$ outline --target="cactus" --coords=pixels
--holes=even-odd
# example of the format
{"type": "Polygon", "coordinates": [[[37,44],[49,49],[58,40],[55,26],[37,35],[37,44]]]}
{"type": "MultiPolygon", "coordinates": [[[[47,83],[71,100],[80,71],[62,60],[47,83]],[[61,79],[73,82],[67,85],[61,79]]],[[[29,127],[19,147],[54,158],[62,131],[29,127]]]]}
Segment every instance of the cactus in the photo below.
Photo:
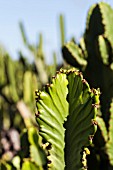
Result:
{"type": "Polygon", "coordinates": [[[32,108],[32,105],[31,104],[35,97],[33,91],[36,91],[34,90],[38,88],[37,81],[37,79],[36,74],[35,74],[30,71],[26,71],[24,74],[23,85],[23,99],[26,104],[31,105],[32,108]]]}
{"type": "Polygon", "coordinates": [[[11,98],[12,96],[12,101],[15,102],[17,102],[19,99],[16,88],[16,84],[15,77],[16,76],[15,73],[15,67],[13,62],[9,56],[6,56],[6,57],[7,64],[6,62],[7,66],[6,72],[8,73],[6,73],[9,84],[9,88],[10,92],[9,91],[11,98]]]}
{"type": "Polygon", "coordinates": [[[96,152],[95,154],[101,153],[100,156],[100,161],[99,163],[97,159],[97,161],[99,165],[100,163],[99,168],[95,168],[98,169],[102,168],[102,164],[104,169],[108,169],[112,170],[113,168],[113,141],[112,137],[113,139],[113,99],[110,106],[110,113],[109,124],[108,122],[109,126],[108,129],[107,129],[104,121],[102,117],[97,116],[96,119],[96,120],[98,124],[98,129],[95,135],[94,139],[95,147],[93,148],[96,152]],[[107,163],[110,162],[110,164],[107,163]]]}
{"type": "Polygon", "coordinates": [[[40,169],[43,169],[43,167],[46,163],[46,155],[45,151],[42,150],[41,141],[41,139],[37,132],[37,129],[34,127],[30,127],[28,128],[23,130],[23,132],[21,134],[21,146],[24,150],[25,147],[24,154],[21,150],[19,154],[21,159],[23,163],[22,164],[22,168],[23,168],[28,160],[30,160],[30,162],[34,165],[32,166],[36,167],[40,169]],[[25,160],[22,158],[26,158],[26,160],[25,160]]]}
{"type": "Polygon", "coordinates": [[[36,119],[39,125],[40,129],[39,133],[49,144],[48,157],[48,169],[65,169],[63,168],[70,169],[76,169],[78,170],[83,168],[84,170],[88,168],[86,168],[86,163],[81,161],[83,155],[79,153],[82,152],[85,154],[82,149],[92,143],[92,139],[96,129],[96,123],[95,118],[97,110],[97,106],[99,103],[98,96],[99,92],[95,90],[91,90],[87,82],[83,78],[80,72],[72,69],[67,71],[65,70],[60,70],[57,75],[53,79],[51,84],[47,84],[44,91],[40,92],[36,92],[36,101],[38,113],[36,115],[36,119]]]}
{"type": "Polygon", "coordinates": [[[57,59],[55,51],[53,54],[53,64],[52,64],[47,67],[47,71],[50,76],[49,80],[51,81],[52,77],[53,76],[54,76],[57,70],[57,59]]]}
{"type": "Polygon", "coordinates": [[[113,99],[111,104],[110,111],[110,116],[109,123],[108,136],[108,141],[106,143],[106,153],[108,154],[108,158],[110,163],[110,166],[111,164],[113,168],[113,99]]]}
{"type": "Polygon", "coordinates": [[[4,56],[1,52],[1,49],[0,52],[0,81],[1,79],[0,86],[0,90],[7,82],[7,80],[5,76],[5,63],[4,65],[5,61],[5,57],[4,56]]]}
{"type": "MultiPolygon", "coordinates": [[[[80,72],[72,69],[68,71],[62,69],[54,78],[54,75],[58,67],[56,61],[56,55],[54,58],[54,64],[49,66],[46,64],[43,49],[43,38],[41,33],[39,36],[39,42],[35,45],[30,43],[27,37],[22,23],[20,23],[20,29],[24,43],[34,58],[34,64],[29,64],[21,52],[19,60],[15,61],[9,56],[5,50],[0,51],[0,133],[0,139],[6,139],[9,131],[8,128],[15,127],[21,132],[24,127],[25,129],[21,136],[21,149],[17,154],[17,151],[13,151],[13,158],[9,158],[9,163],[4,160],[7,154],[3,153],[3,147],[0,148],[0,168],[5,169],[29,169],[27,170],[36,169],[71,169],[87,169],[87,164],[89,170],[113,169],[113,126],[113,108],[113,104],[110,105],[113,97],[113,92],[112,88],[113,82],[113,29],[112,25],[113,17],[113,10],[109,5],[103,2],[101,2],[93,5],[90,9],[87,18],[85,32],[78,45],[73,38],[71,42],[65,43],[66,37],[65,39],[64,21],[63,16],[60,16],[61,41],[63,56],[67,63],[83,72],[85,79],[87,79],[91,87],[97,88],[99,87],[102,93],[100,102],[101,106],[96,119],[95,116],[98,106],[98,90],[90,89],[88,83],[83,78],[80,72]],[[39,126],[39,132],[43,139],[38,134],[35,122],[32,116],[31,112],[34,112],[34,89],[41,89],[43,85],[50,81],[52,76],[52,84],[46,84],[44,91],[36,91],[37,108],[36,119],[39,126]],[[96,130],[96,125],[98,122],[97,131],[94,137],[93,143],[89,148],[88,146],[92,141],[92,136],[96,130]]],[[[65,63],[64,63],[65,67],[69,67],[65,63]]]]}
{"type": "MultiPolygon", "coordinates": [[[[13,156],[14,158],[18,151],[14,147],[13,140],[13,136],[9,136],[10,131],[13,127],[13,129],[17,128],[18,129],[17,131],[16,129],[14,134],[19,133],[18,130],[20,131],[26,126],[27,127],[32,124],[33,126],[35,125],[35,121],[32,116],[31,111],[33,112],[35,106],[33,106],[32,102],[35,101],[34,94],[33,90],[34,91],[37,87],[36,76],[36,74],[31,66],[31,64],[25,63],[23,58],[23,62],[19,59],[18,61],[14,61],[6,52],[3,56],[0,56],[0,60],[3,62],[0,62],[1,66],[0,69],[3,71],[0,71],[0,77],[2,81],[0,81],[0,132],[0,162],[2,158],[5,161],[7,158],[11,164],[3,163],[7,170],[9,167],[13,167],[12,163],[11,162],[13,156]],[[30,88],[32,92],[32,100],[30,97],[30,104],[26,103],[25,105],[25,103],[23,95],[24,94],[23,90],[25,87],[25,85],[23,89],[23,79],[28,69],[31,74],[32,72],[32,81],[27,83],[26,86],[26,90],[29,83],[29,90],[30,88]],[[10,146],[7,148],[3,147],[6,145],[6,146],[10,146]],[[4,141],[6,142],[4,144],[3,140],[4,141]]],[[[19,143],[19,139],[17,139],[17,144],[19,143]]]]}
{"type": "Polygon", "coordinates": [[[41,167],[42,166],[46,164],[46,156],[39,143],[39,140],[40,138],[38,134],[36,129],[32,127],[32,129],[31,127],[28,131],[28,136],[30,144],[30,156],[33,162],[35,162],[36,165],[41,167]]]}
{"type": "MultiPolygon", "coordinates": [[[[15,167],[16,168],[15,164],[16,158],[16,154],[20,155],[19,156],[21,162],[19,166],[23,163],[23,159],[27,156],[27,159],[32,159],[31,165],[33,163],[36,168],[39,167],[39,169],[44,169],[42,165],[45,160],[46,163],[46,161],[43,155],[43,151],[41,149],[41,144],[36,146],[30,143],[30,138],[28,138],[29,129],[31,126],[35,127],[36,125],[35,118],[32,113],[34,113],[35,107],[35,92],[34,94],[35,89],[39,88],[40,89],[46,82],[50,80],[52,75],[56,72],[57,66],[55,53],[54,56],[54,64],[50,66],[48,66],[45,62],[45,60],[43,50],[43,38],[41,33],[39,36],[39,41],[37,45],[35,46],[30,44],[25,34],[24,28],[22,24],[20,25],[24,41],[30,52],[32,52],[35,61],[33,63],[29,63],[27,59],[23,56],[22,52],[19,52],[19,59],[17,60],[13,60],[5,50],[1,54],[1,50],[0,53],[0,80],[1,78],[0,85],[0,139],[0,143],[1,145],[1,141],[5,140],[7,145],[12,146],[8,148],[8,151],[4,150],[4,146],[0,145],[0,161],[5,159],[5,157],[8,157],[8,161],[11,163],[9,167],[9,162],[6,162],[2,165],[7,168],[6,169],[10,167],[11,168],[15,167]],[[26,139],[27,143],[22,142],[27,146],[25,153],[31,153],[27,155],[25,154],[23,157],[21,151],[17,152],[12,145],[11,140],[6,139],[10,130],[7,130],[13,128],[11,127],[19,129],[17,131],[21,132],[23,128],[26,128],[27,132],[23,135],[26,139]],[[13,157],[14,159],[14,164],[13,161],[13,157]],[[39,160],[40,157],[40,162],[39,160]],[[41,163],[42,160],[42,164],[41,163]]],[[[22,147],[21,145],[21,149],[22,151],[22,147]]],[[[26,160],[24,163],[26,164],[26,160]]]]}
{"type": "Polygon", "coordinates": [[[29,160],[25,160],[25,161],[22,166],[22,170],[27,170],[25,169],[30,170],[37,170],[35,169],[40,170],[33,162],[29,160]]]}
{"type": "Polygon", "coordinates": [[[66,40],[65,39],[65,28],[64,23],[65,25],[64,20],[64,16],[62,15],[60,15],[60,32],[61,36],[60,34],[61,40],[61,46],[63,46],[66,40]]]}
{"type": "Polygon", "coordinates": [[[92,11],[89,15],[87,21],[88,26],[86,26],[86,29],[84,37],[85,37],[86,48],[88,53],[88,59],[87,57],[88,65],[85,71],[85,75],[87,76],[87,80],[94,86],[92,87],[100,87],[101,91],[102,91],[101,100],[102,108],[101,106],[103,118],[106,122],[108,121],[108,117],[106,114],[107,110],[109,109],[109,105],[111,101],[112,95],[113,97],[112,88],[112,83],[113,72],[111,68],[112,64],[112,32],[111,34],[109,33],[113,31],[113,27],[109,24],[112,20],[113,15],[113,11],[112,11],[110,6],[103,2],[101,2],[95,6],[92,11]],[[96,25],[96,29],[94,31],[94,25],[96,25]],[[98,15],[98,20],[96,20],[96,18],[98,15]],[[110,91],[110,93],[107,92],[110,91]],[[92,78],[93,76],[93,80],[92,78]]]}
{"type": "Polygon", "coordinates": [[[7,163],[3,161],[0,161],[0,170],[17,170],[11,163],[7,163]]]}
{"type": "Polygon", "coordinates": [[[18,152],[18,156],[16,156],[13,158],[11,163],[9,162],[4,161],[3,159],[1,160],[0,161],[0,168],[9,170],[11,169],[18,170],[23,169],[28,167],[28,169],[32,169],[33,168],[34,170],[38,169],[40,170],[44,170],[44,167],[46,163],[46,153],[42,148],[42,140],[40,136],[38,135],[37,130],[35,127],[30,127],[27,129],[23,129],[22,133],[21,133],[20,137],[21,147],[23,149],[18,152]],[[24,153],[23,151],[24,149],[24,153]]]}
{"type": "MultiPolygon", "coordinates": [[[[30,64],[27,64],[27,67],[23,65],[21,61],[13,61],[8,54],[4,56],[5,62],[3,63],[4,65],[5,70],[6,74],[2,76],[4,76],[6,80],[6,82],[2,87],[0,90],[0,94],[2,98],[1,102],[6,101],[4,102],[8,104],[4,104],[3,109],[4,111],[3,120],[6,115],[5,114],[5,109],[7,115],[10,119],[10,125],[8,126],[13,126],[15,122],[16,125],[15,117],[19,117],[16,119],[20,119],[19,116],[15,115],[15,109],[17,113],[17,109],[23,118],[24,118],[23,115],[23,107],[25,104],[26,103],[28,105],[30,106],[25,106],[27,109],[24,110],[24,111],[26,110],[26,115],[28,111],[29,110],[33,110],[35,106],[31,105],[31,102],[35,100],[33,91],[37,88],[37,80],[36,75],[33,70],[34,69],[30,68],[30,64]],[[32,73],[31,81],[26,82],[25,77],[27,73],[28,71],[31,75],[32,73]],[[7,114],[7,110],[9,110],[9,114],[7,114]],[[23,106],[20,103],[21,103],[23,102],[23,106]],[[31,96],[26,96],[29,94],[31,96]],[[19,101],[22,100],[22,102],[19,101]],[[28,89],[29,86],[29,91],[28,89]],[[25,91],[28,90],[27,92],[25,91]],[[30,103],[27,102],[29,101],[30,103]],[[24,79],[24,83],[23,81],[24,79]],[[13,104],[13,108],[12,106],[13,104]]],[[[8,124],[7,122],[6,125],[8,124]]]]}
{"type": "Polygon", "coordinates": [[[67,62],[71,65],[77,68],[79,65],[79,69],[80,67],[83,71],[84,67],[86,67],[87,63],[87,62],[84,58],[83,53],[81,49],[82,48],[79,48],[74,42],[70,42],[66,44],[65,44],[62,51],[63,53],[63,55],[67,62]]]}
{"type": "Polygon", "coordinates": [[[110,116],[105,113],[109,110],[109,107],[113,94],[112,86],[113,82],[112,60],[113,50],[112,35],[113,29],[112,25],[108,24],[112,22],[113,15],[113,11],[109,5],[103,2],[100,2],[100,3],[93,5],[90,9],[88,13],[86,24],[86,29],[84,35],[82,39],[82,43],[81,44],[81,40],[79,44],[74,44],[73,42],[68,43],[64,45],[63,50],[63,56],[66,61],[73,66],[74,66],[82,70],[85,77],[91,85],[92,86],[96,88],[99,87],[102,93],[101,98],[101,105],[102,115],[107,125],[107,122],[109,117],[110,116]],[[72,43],[73,43],[73,49],[74,53],[72,53],[72,43]],[[84,63],[88,64],[85,64],[85,68],[83,68],[84,63]],[[110,93],[107,92],[110,91],[110,93]]]}
{"type": "Polygon", "coordinates": [[[46,84],[48,81],[48,75],[47,73],[45,61],[43,53],[43,41],[42,34],[39,35],[39,44],[35,46],[30,44],[25,33],[24,25],[21,23],[18,25],[20,26],[20,30],[21,32],[23,41],[26,46],[31,53],[33,54],[36,67],[38,73],[39,79],[42,85],[46,84]]]}
{"type": "Polygon", "coordinates": [[[112,23],[113,17],[113,9],[108,4],[104,2],[99,2],[101,3],[94,4],[89,10],[87,17],[86,24],[86,28],[83,36],[81,39],[79,44],[73,43],[75,42],[70,42],[65,44],[62,50],[64,59],[71,65],[83,71],[84,78],[88,80],[89,84],[95,88],[99,87],[101,92],[102,92],[100,99],[101,109],[99,112],[101,112],[101,116],[97,117],[98,127],[98,129],[94,138],[94,148],[92,145],[92,150],[90,158],[91,165],[88,169],[92,169],[92,163],[95,162],[94,164],[98,164],[98,167],[94,167],[94,169],[106,169],[110,167],[108,166],[112,166],[111,169],[113,169],[112,158],[112,138],[110,137],[112,133],[112,114],[110,109],[109,111],[111,101],[113,97],[113,33],[113,27],[111,23],[112,23]],[[83,68],[83,62],[78,62],[83,60],[81,60],[81,58],[86,61],[87,64],[83,68]],[[74,53],[72,53],[72,45],[69,44],[73,44],[73,49],[74,53]],[[79,49],[80,53],[77,53],[79,49]],[[98,155],[99,159],[96,159],[98,155]],[[95,160],[94,162],[94,158],[95,156],[95,160]]]}

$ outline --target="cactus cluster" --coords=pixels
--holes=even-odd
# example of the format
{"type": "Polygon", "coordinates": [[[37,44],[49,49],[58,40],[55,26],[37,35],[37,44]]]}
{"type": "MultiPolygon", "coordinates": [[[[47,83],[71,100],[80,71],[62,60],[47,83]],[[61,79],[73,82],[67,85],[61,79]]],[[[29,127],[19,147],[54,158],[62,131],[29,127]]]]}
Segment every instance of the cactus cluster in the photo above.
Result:
{"type": "Polygon", "coordinates": [[[61,42],[64,61],[62,65],[65,69],[55,72],[61,67],[57,64],[55,52],[53,55],[54,63],[51,65],[47,65],[45,61],[45,55],[43,51],[43,39],[42,34],[40,34],[38,44],[34,45],[29,42],[25,32],[24,26],[20,22],[20,28],[24,44],[34,59],[33,63],[29,63],[20,51],[19,54],[19,59],[14,61],[4,49],[0,50],[0,170],[37,170],[35,169],[43,170],[49,169],[52,170],[96,170],[113,170],[113,33],[113,28],[112,24],[113,18],[113,11],[109,4],[102,2],[93,5],[89,10],[86,22],[86,29],[78,45],[73,38],[70,42],[66,43],[64,20],[62,14],[60,18],[61,42]]]}
{"type": "Polygon", "coordinates": [[[100,110],[98,113],[97,121],[98,123],[98,128],[97,132],[95,136],[94,144],[91,154],[91,156],[89,156],[89,169],[93,170],[93,163],[98,166],[96,168],[94,165],[94,169],[104,169],[106,170],[110,168],[113,169],[112,156],[113,156],[112,149],[113,151],[112,138],[111,140],[113,132],[112,125],[112,113],[113,113],[111,109],[109,109],[112,101],[113,95],[113,27],[111,23],[112,23],[113,19],[113,10],[110,5],[104,2],[99,2],[101,3],[94,4],[89,10],[86,23],[86,28],[82,38],[80,40],[79,44],[76,43],[72,41],[65,44],[64,45],[62,49],[63,56],[69,65],[73,66],[81,70],[82,71],[85,78],[93,88],[100,88],[101,93],[100,100],[100,106],[101,104],[100,110]],[[92,155],[92,159],[90,158],[92,155]],[[94,161],[91,160],[94,159],[94,161]]]}
{"type": "Polygon", "coordinates": [[[37,127],[34,115],[35,109],[35,89],[41,89],[45,83],[49,82],[56,71],[57,64],[56,63],[56,57],[54,52],[54,64],[48,65],[45,62],[43,48],[43,40],[42,35],[39,36],[39,40],[38,45],[34,46],[28,43],[22,23],[21,22],[20,26],[23,39],[25,44],[30,52],[32,52],[32,57],[34,57],[34,61],[31,63],[28,62],[27,57],[26,59],[20,51],[18,60],[13,60],[5,50],[0,50],[0,169],[7,169],[14,168],[19,169],[24,169],[25,166],[29,167],[28,169],[32,169],[30,167],[35,167],[35,169],[42,168],[46,161],[45,154],[41,147],[41,142],[42,138],[38,137],[37,127]],[[31,126],[33,129],[33,135],[31,132],[31,126]],[[35,143],[37,144],[33,145],[33,139],[35,143]],[[19,145],[16,149],[15,145],[19,145]],[[30,132],[31,137],[28,137],[30,132]],[[15,136],[16,140],[12,137],[15,136]],[[38,144],[38,139],[39,141],[40,144],[38,144]],[[16,161],[18,162],[16,166],[16,161]],[[21,136],[20,138],[19,140],[19,136],[21,136]],[[25,151],[23,154],[23,150],[25,151]]]}

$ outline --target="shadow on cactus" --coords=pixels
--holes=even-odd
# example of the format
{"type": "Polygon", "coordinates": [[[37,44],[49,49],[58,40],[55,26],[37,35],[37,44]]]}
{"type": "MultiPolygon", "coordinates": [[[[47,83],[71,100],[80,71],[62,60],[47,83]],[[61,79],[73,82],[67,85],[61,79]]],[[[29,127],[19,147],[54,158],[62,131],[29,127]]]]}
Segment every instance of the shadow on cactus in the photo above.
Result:
{"type": "Polygon", "coordinates": [[[89,154],[89,150],[86,147],[92,143],[93,136],[96,130],[96,119],[97,107],[99,103],[99,91],[94,89],[91,90],[87,82],[83,78],[82,74],[78,71],[74,69],[69,70],[61,70],[57,73],[55,77],[53,77],[52,84],[47,84],[42,92],[40,91],[36,91],[36,100],[37,110],[36,119],[38,123],[39,127],[39,133],[45,140],[48,147],[48,152],[47,157],[48,161],[47,165],[49,170],[50,169],[62,170],[67,169],[74,170],[87,169],[87,164],[86,155],[89,154]]]}
{"type": "Polygon", "coordinates": [[[108,138],[109,134],[113,134],[113,130],[110,125],[109,125],[112,120],[111,118],[110,105],[111,102],[113,97],[113,27],[111,23],[112,23],[113,19],[113,9],[107,3],[101,2],[97,4],[95,4],[90,8],[87,16],[86,27],[83,37],[81,39],[79,44],[75,44],[74,42],[70,42],[64,45],[62,50],[64,59],[68,62],[67,63],[81,70],[82,71],[84,76],[91,86],[95,88],[99,87],[102,94],[101,95],[100,99],[101,109],[99,113],[101,113],[101,117],[97,117],[98,124],[98,128],[97,133],[96,133],[94,142],[95,144],[93,148],[92,149],[92,157],[91,159],[89,155],[91,165],[89,169],[93,170],[93,168],[98,170],[102,169],[106,169],[105,170],[109,168],[113,169],[112,164],[112,152],[113,148],[111,140],[108,142],[108,138]],[[107,149],[108,143],[109,143],[109,149],[107,149]],[[92,164],[94,165],[96,166],[92,166],[92,164]]]}
{"type": "Polygon", "coordinates": [[[85,77],[88,81],[92,87],[98,88],[99,87],[101,92],[102,92],[101,98],[101,102],[102,108],[101,106],[102,111],[102,115],[106,123],[107,123],[109,117],[110,116],[105,113],[108,111],[111,100],[113,96],[113,89],[112,91],[113,85],[113,73],[112,69],[113,61],[113,31],[113,26],[109,23],[112,23],[113,17],[113,11],[109,5],[103,2],[100,2],[100,3],[93,5],[90,9],[88,13],[86,24],[86,29],[84,35],[81,39],[79,44],[75,44],[74,42],[70,42],[64,45],[63,50],[63,56],[64,58],[69,64],[82,70],[85,77]],[[110,91],[110,93],[107,92],[110,91]]]}

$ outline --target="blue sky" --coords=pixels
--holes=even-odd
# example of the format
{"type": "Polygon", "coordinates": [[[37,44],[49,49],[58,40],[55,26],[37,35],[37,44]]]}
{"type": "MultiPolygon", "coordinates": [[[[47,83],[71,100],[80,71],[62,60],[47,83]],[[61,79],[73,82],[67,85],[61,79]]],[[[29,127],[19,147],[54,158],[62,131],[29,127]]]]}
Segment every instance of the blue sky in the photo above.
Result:
{"type": "MultiPolygon", "coordinates": [[[[8,52],[10,53],[13,58],[17,58],[17,51],[22,50],[24,54],[28,54],[26,51],[24,46],[22,40],[18,24],[20,20],[21,21],[25,24],[26,32],[30,41],[31,42],[36,43],[38,40],[38,36],[40,32],[43,34],[44,42],[44,48],[47,58],[47,62],[51,61],[53,51],[57,51],[59,55],[60,47],[60,42],[59,23],[59,19],[58,21],[59,14],[63,14],[65,16],[66,36],[67,40],[68,40],[73,36],[78,39],[79,39],[82,33],[84,32],[87,13],[88,10],[91,5],[100,1],[95,0],[42,0],[9,0],[11,1],[5,0],[0,0],[0,44],[3,44],[8,52]]],[[[105,0],[105,2],[108,2],[113,8],[113,1],[111,0],[105,0]]],[[[59,61],[62,58],[58,58],[59,61]]]]}

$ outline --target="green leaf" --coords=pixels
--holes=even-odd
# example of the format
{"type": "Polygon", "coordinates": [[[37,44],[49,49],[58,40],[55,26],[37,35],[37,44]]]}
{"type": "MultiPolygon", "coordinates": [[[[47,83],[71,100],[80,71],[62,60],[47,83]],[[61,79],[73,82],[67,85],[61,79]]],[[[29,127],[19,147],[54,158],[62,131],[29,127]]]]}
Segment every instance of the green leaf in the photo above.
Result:
{"type": "Polygon", "coordinates": [[[50,143],[50,147],[48,151],[49,154],[48,159],[48,169],[62,170],[67,169],[74,170],[78,170],[85,169],[85,166],[84,169],[81,161],[82,157],[83,148],[89,145],[92,141],[92,137],[96,130],[95,119],[97,109],[98,99],[98,91],[90,89],[88,84],[83,78],[80,72],[73,69],[68,71],[62,70],[57,74],[55,78],[53,78],[52,84],[46,86],[44,91],[40,92],[36,92],[36,101],[38,112],[36,116],[36,119],[39,125],[40,129],[39,133],[46,141],[50,143]]]}

